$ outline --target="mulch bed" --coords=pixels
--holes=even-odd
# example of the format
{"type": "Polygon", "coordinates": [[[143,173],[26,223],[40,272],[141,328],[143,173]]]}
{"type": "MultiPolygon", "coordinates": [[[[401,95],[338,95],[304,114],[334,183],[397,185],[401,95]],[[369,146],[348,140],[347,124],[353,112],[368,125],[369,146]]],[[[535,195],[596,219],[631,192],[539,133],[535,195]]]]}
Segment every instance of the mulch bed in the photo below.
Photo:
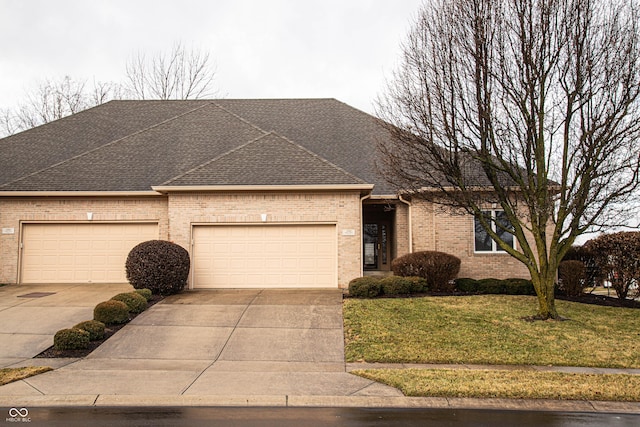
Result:
{"type": "MultiPolygon", "coordinates": [[[[106,326],[104,338],[100,340],[91,341],[87,349],[77,350],[57,350],[52,346],[40,353],[34,358],[82,358],[88,355],[114,334],[126,325],[128,322],[126,323],[106,326]]],[[[164,299],[164,296],[154,295],[148,302],[147,309],[164,299]]],[[[130,316],[129,321],[133,320],[138,314],[131,313],[130,316]]]]}

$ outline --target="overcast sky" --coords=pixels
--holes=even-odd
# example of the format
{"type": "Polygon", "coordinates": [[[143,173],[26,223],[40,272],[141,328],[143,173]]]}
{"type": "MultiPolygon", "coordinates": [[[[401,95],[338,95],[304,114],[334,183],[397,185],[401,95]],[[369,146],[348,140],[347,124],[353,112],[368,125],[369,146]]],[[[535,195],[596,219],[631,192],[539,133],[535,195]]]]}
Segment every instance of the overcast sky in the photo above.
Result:
{"type": "Polygon", "coordinates": [[[217,87],[221,95],[228,98],[287,98],[332,97],[371,113],[374,98],[383,88],[385,76],[389,77],[398,62],[400,47],[421,4],[421,0],[92,0],[0,0],[0,107],[11,108],[24,97],[24,92],[45,79],[58,79],[68,75],[76,79],[104,81],[123,81],[127,59],[139,52],[151,55],[169,51],[176,41],[209,52],[217,68],[217,87]]]}

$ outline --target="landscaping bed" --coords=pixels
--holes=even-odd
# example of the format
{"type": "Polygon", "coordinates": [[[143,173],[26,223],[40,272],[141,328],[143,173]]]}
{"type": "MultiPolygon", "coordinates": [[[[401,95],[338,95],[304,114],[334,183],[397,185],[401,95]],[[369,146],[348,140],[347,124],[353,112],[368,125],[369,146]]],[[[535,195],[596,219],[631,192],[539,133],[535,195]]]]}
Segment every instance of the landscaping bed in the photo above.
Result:
{"type": "MultiPolygon", "coordinates": [[[[90,341],[89,345],[86,349],[72,350],[57,350],[52,346],[35,356],[35,358],[80,358],[85,357],[127,324],[128,322],[125,323],[109,325],[105,326],[105,333],[103,338],[95,341],[90,341]]],[[[148,302],[147,309],[164,299],[164,297],[159,295],[153,295],[148,302]]],[[[139,315],[138,313],[129,313],[129,322],[139,315]]]]}

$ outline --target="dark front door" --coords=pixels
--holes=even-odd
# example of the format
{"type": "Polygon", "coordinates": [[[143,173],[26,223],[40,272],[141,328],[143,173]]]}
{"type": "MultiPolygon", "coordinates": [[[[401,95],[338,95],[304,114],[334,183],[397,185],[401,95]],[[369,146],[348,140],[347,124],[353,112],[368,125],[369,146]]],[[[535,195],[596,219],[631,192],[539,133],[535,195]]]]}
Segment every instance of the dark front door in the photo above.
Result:
{"type": "Polygon", "coordinates": [[[376,222],[365,222],[363,229],[363,261],[365,270],[377,270],[386,271],[390,270],[390,238],[389,233],[390,229],[389,222],[385,221],[378,221],[376,222]]]}

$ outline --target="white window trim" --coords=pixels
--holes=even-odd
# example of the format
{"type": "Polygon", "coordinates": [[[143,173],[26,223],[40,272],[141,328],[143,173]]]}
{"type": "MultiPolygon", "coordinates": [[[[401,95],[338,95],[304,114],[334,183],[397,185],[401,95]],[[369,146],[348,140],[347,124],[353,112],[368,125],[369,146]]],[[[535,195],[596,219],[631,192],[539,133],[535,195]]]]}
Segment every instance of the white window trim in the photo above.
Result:
{"type": "MultiPolygon", "coordinates": [[[[491,239],[492,247],[491,251],[477,250],[476,247],[476,232],[475,227],[476,221],[476,217],[472,215],[472,226],[473,246],[474,254],[502,254],[509,255],[506,251],[499,249],[499,247],[495,240],[491,239]]],[[[483,209],[482,212],[490,212],[492,219],[496,220],[495,219],[497,212],[505,212],[500,209],[483,209]]],[[[517,240],[513,234],[512,247],[516,249],[517,240]]],[[[492,228],[494,232],[496,228],[495,221],[492,221],[492,228]]]]}

